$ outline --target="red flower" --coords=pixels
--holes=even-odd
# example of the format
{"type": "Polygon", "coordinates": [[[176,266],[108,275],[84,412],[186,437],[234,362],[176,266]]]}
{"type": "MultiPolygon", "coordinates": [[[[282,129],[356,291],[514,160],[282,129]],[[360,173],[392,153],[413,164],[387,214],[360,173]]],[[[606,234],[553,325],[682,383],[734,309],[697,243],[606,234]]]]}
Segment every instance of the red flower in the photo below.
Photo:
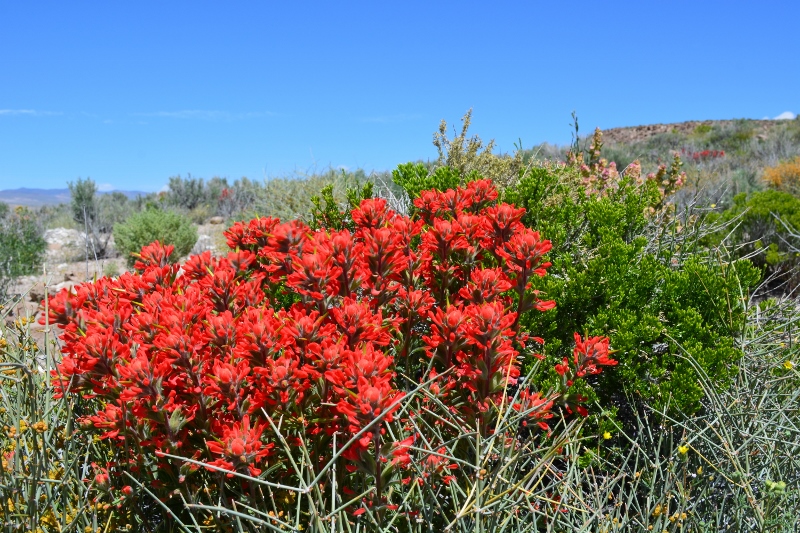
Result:
{"type": "Polygon", "coordinates": [[[470,283],[459,291],[458,295],[466,301],[478,304],[492,301],[510,289],[512,285],[505,273],[499,268],[490,268],[488,269],[476,269],[471,272],[470,283]]]}
{"type": "Polygon", "coordinates": [[[386,207],[386,200],[380,198],[363,200],[358,208],[352,210],[351,215],[353,221],[359,228],[370,228],[375,229],[383,227],[395,216],[394,212],[386,207]]]}
{"type": "Polygon", "coordinates": [[[516,208],[511,205],[503,203],[497,206],[486,208],[486,231],[490,236],[495,247],[499,246],[503,243],[507,242],[511,237],[523,228],[521,220],[525,213],[525,208],[516,208]]]}
{"type": "Polygon", "coordinates": [[[546,274],[546,269],[552,264],[543,261],[543,256],[552,249],[552,243],[548,240],[542,240],[538,232],[524,228],[512,236],[505,245],[497,250],[498,255],[506,259],[509,269],[517,274],[519,279],[526,279],[532,273],[541,277],[546,274]]]}
{"type": "Polygon", "coordinates": [[[393,419],[393,413],[401,406],[398,400],[403,397],[404,393],[393,389],[388,380],[374,377],[370,380],[363,377],[359,377],[356,391],[349,391],[348,395],[337,404],[337,410],[346,417],[352,434],[356,434],[375,420],[381,417],[381,422],[373,424],[369,431],[365,432],[357,442],[362,449],[368,447],[375,434],[380,432],[381,423],[391,423],[393,419]]]}
{"type": "MultiPolygon", "coordinates": [[[[400,410],[404,394],[416,382],[434,380],[422,400],[424,408],[444,406],[467,427],[490,431],[499,405],[509,405],[508,385],[516,382],[520,373],[519,353],[527,340],[544,341],[520,329],[520,313],[554,307],[528,286],[533,275],[545,275],[550,242],[521,224],[526,211],[507,204],[496,205],[498,193],[488,180],[445,191],[425,191],[416,200],[413,218],[397,215],[380,199],[367,200],[351,212],[356,231],[311,230],[305,223],[263,218],[233,225],[225,234],[232,251],[223,258],[206,253],[190,258],[182,268],[167,264],[172,249],[156,243],[143,248],[136,272],[77,286],[50,299],[49,319],[62,329],[63,354],[57,391],[93,397],[100,409],[81,420],[83,428],[119,443],[115,468],[131,468],[163,498],[178,487],[201,486],[206,480],[188,477],[209,475],[167,455],[180,454],[235,472],[260,475],[268,456],[289,465],[296,448],[314,438],[307,459],[321,468],[331,459],[336,433],[351,437],[364,430],[354,445],[343,451],[345,475],[340,486],[344,493],[355,494],[374,478],[390,484],[412,482],[395,474],[415,460],[422,471],[419,482],[453,483],[455,470],[440,439],[457,439],[461,429],[440,424],[432,441],[430,432],[421,445],[434,452],[415,454],[412,437],[401,438],[414,430],[405,418],[418,414],[400,410]],[[289,446],[275,450],[263,433],[269,416],[289,446]],[[141,468],[147,454],[157,456],[158,478],[141,468]]],[[[573,367],[567,358],[555,368],[564,377],[553,396],[522,390],[513,406],[545,430],[554,403],[585,414],[580,398],[566,390],[573,380],[613,364],[606,339],[577,339],[573,367]]],[[[297,487],[298,480],[293,468],[273,468],[274,482],[297,487]]],[[[379,487],[363,505],[382,509],[394,504],[379,487]]],[[[249,488],[228,480],[232,493],[249,488]]]]}
{"type": "Polygon", "coordinates": [[[435,357],[443,363],[444,369],[448,369],[454,361],[455,354],[461,350],[466,344],[466,318],[461,307],[451,306],[445,310],[435,309],[431,311],[431,335],[422,337],[427,347],[426,352],[429,357],[435,357]]]}
{"type": "Polygon", "coordinates": [[[401,441],[392,443],[392,450],[390,454],[392,458],[390,463],[394,466],[398,466],[402,468],[406,467],[411,464],[410,448],[414,443],[415,439],[414,434],[401,441]]]}
{"type": "Polygon", "coordinates": [[[586,374],[599,374],[602,370],[597,366],[613,366],[618,364],[617,361],[609,358],[609,339],[606,337],[589,337],[584,341],[579,334],[575,332],[574,337],[576,345],[574,351],[574,362],[577,368],[576,375],[583,378],[586,374]]]}
{"type": "Polygon", "coordinates": [[[384,327],[381,311],[373,312],[369,304],[357,301],[351,298],[345,298],[340,307],[334,308],[330,311],[333,319],[347,339],[348,346],[353,350],[361,342],[371,341],[380,346],[389,345],[391,337],[384,327]]]}
{"type": "Polygon", "coordinates": [[[534,420],[541,429],[545,431],[551,430],[545,421],[553,417],[552,409],[554,402],[554,398],[545,398],[538,392],[531,392],[527,388],[519,392],[519,401],[513,405],[514,409],[521,412],[528,412],[530,418],[534,420]]]}
{"type": "Polygon", "coordinates": [[[245,361],[240,361],[236,366],[222,361],[214,361],[212,372],[204,378],[205,387],[202,391],[207,395],[216,398],[222,402],[226,406],[229,411],[233,411],[249,391],[249,380],[247,379],[250,372],[249,362],[245,361]]]}
{"type": "Polygon", "coordinates": [[[340,268],[333,263],[331,255],[331,249],[327,242],[327,236],[317,233],[314,240],[306,246],[306,252],[301,255],[292,254],[291,271],[286,280],[288,286],[295,289],[299,293],[317,301],[323,300],[327,296],[334,296],[339,294],[339,278],[342,273],[340,268]]]}
{"type": "MultiPolygon", "coordinates": [[[[231,471],[240,471],[245,467],[251,476],[257,476],[262,472],[256,465],[260,464],[271,452],[274,444],[264,444],[261,439],[264,428],[258,425],[251,428],[249,416],[245,416],[241,422],[233,424],[232,427],[222,426],[222,437],[212,441],[205,441],[210,453],[223,456],[206,464],[216,466],[231,471]]],[[[234,473],[226,473],[227,477],[232,478],[234,473]]]]}
{"type": "Polygon", "coordinates": [[[174,249],[174,245],[167,245],[165,246],[158,241],[152,243],[143,247],[140,252],[133,255],[139,258],[134,264],[134,268],[138,271],[143,271],[148,267],[154,266],[157,267],[163,267],[168,265],[168,260],[174,249]]]}

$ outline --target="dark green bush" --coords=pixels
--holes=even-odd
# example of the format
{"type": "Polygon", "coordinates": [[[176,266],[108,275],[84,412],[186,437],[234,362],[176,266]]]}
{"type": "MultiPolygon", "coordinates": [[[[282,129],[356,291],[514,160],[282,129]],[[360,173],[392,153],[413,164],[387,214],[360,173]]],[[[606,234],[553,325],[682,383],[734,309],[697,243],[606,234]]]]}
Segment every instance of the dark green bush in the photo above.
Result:
{"type": "Polygon", "coordinates": [[[767,190],[748,194],[739,194],[734,199],[734,204],[720,216],[722,221],[735,221],[736,226],[733,234],[737,245],[742,248],[742,253],[748,253],[763,249],[768,251],[761,258],[755,257],[754,262],[773,266],[790,258],[787,253],[791,247],[791,233],[796,233],[800,226],[800,199],[788,193],[774,190],[767,190]]]}
{"type": "Polygon", "coordinates": [[[189,253],[197,241],[198,237],[197,230],[188,219],[174,212],[156,209],[148,209],[130,216],[124,223],[117,224],[114,228],[114,238],[117,249],[128,258],[128,264],[132,265],[136,259],[132,254],[139,252],[143,246],[147,245],[157,240],[164,244],[175,245],[175,250],[171,257],[177,260],[189,253]]]}
{"type": "MultiPolygon", "coordinates": [[[[613,412],[617,407],[630,413],[626,392],[652,405],[690,414],[699,409],[703,394],[691,365],[679,357],[687,350],[720,387],[724,387],[735,373],[740,352],[735,346],[734,337],[744,324],[745,307],[741,299],[759,279],[759,272],[747,261],[728,263],[717,261],[689,242],[673,236],[689,232],[665,203],[657,180],[622,177],[599,193],[587,193],[579,164],[572,166],[542,164],[521,171],[519,179],[503,191],[503,200],[527,209],[523,222],[553,242],[550,273],[533,286],[558,303],[555,309],[544,313],[533,312],[521,318],[527,329],[549,340],[544,353],[555,360],[571,356],[574,331],[584,331],[591,335],[608,335],[620,365],[591,382],[585,393],[613,412]]],[[[410,164],[399,167],[394,178],[413,198],[421,187],[448,189],[455,180],[453,173],[439,169],[431,174],[423,173],[423,166],[410,164]]]]}
{"type": "Polygon", "coordinates": [[[782,291],[794,289],[800,280],[798,251],[800,247],[800,198],[789,193],[775,190],[766,190],[747,195],[743,193],[734,197],[733,205],[717,217],[719,221],[730,223],[725,228],[709,240],[715,244],[725,239],[731,246],[738,257],[749,257],[754,264],[763,269],[765,278],[770,280],[769,285],[774,289],[782,291]]]}
{"type": "Polygon", "coordinates": [[[443,191],[457,187],[467,181],[477,179],[477,174],[472,174],[467,180],[462,180],[462,175],[458,170],[447,166],[439,167],[432,171],[423,163],[410,163],[398,165],[392,172],[393,181],[404,189],[411,199],[418,197],[421,191],[433,189],[443,191]]]}
{"type": "Polygon", "coordinates": [[[664,234],[677,230],[686,231],[668,210],[660,213],[661,227],[654,225],[658,214],[651,209],[662,202],[654,182],[637,183],[624,177],[603,195],[585,193],[570,167],[532,168],[515,187],[506,190],[505,200],[528,209],[523,222],[553,241],[550,273],[535,286],[557,302],[557,307],[548,313],[532,313],[522,319],[526,326],[552,341],[546,352],[559,358],[570,354],[572,331],[608,335],[621,365],[598,380],[593,389],[603,404],[619,403],[625,391],[632,392],[652,405],[663,406],[669,400],[670,406],[687,414],[695,412],[703,395],[690,365],[678,356],[686,349],[721,386],[732,377],[740,353],[734,346],[734,337],[742,326],[745,315],[741,299],[759,279],[759,272],[745,261],[728,264],[714,260],[697,249],[687,249],[688,242],[681,243],[683,258],[675,254],[676,248],[657,244],[664,234]]]}
{"type": "Polygon", "coordinates": [[[30,210],[24,207],[10,208],[7,204],[0,202],[0,297],[4,297],[9,284],[16,277],[37,272],[43,260],[46,248],[46,243],[43,236],[43,228],[30,210]]]}

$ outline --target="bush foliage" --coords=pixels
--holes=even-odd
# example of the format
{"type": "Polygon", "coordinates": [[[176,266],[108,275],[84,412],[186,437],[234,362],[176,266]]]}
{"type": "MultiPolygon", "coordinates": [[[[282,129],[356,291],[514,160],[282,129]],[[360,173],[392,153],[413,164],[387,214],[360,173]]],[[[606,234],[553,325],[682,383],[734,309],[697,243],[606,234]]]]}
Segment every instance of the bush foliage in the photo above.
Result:
{"type": "Polygon", "coordinates": [[[761,277],[748,262],[723,263],[692,249],[691,239],[671,247],[665,242],[652,248],[653,235],[669,236],[672,231],[690,232],[678,219],[668,217],[665,227],[656,227],[656,209],[663,199],[655,181],[638,182],[633,178],[624,176],[605,194],[588,194],[576,185],[581,177],[569,166],[533,169],[514,187],[506,190],[504,199],[528,209],[524,223],[538,226],[554,241],[552,276],[535,286],[559,304],[549,316],[526,316],[527,325],[553,340],[547,350],[557,357],[568,343],[567,329],[607,333],[625,369],[598,381],[594,389],[604,406],[618,405],[626,391],[659,408],[669,403],[675,410],[690,414],[698,409],[703,394],[688,363],[677,358],[682,346],[689,349],[705,370],[723,387],[736,372],[735,364],[740,354],[733,341],[743,325],[744,309],[741,299],[761,277]]]}
{"type": "Polygon", "coordinates": [[[724,240],[734,249],[733,253],[738,257],[747,257],[754,265],[762,270],[770,288],[790,294],[794,292],[800,280],[798,269],[800,260],[800,197],[778,190],[771,189],[747,195],[743,193],[735,197],[732,206],[721,214],[716,215],[715,219],[725,223],[722,229],[707,241],[718,244],[724,240]]]}
{"type": "Polygon", "coordinates": [[[8,286],[17,277],[37,272],[44,258],[46,247],[46,243],[43,236],[43,229],[36,219],[34,213],[23,207],[11,208],[6,204],[0,202],[0,302],[5,298],[8,286]]]}
{"type": "Polygon", "coordinates": [[[197,230],[186,217],[171,211],[152,208],[132,215],[123,223],[117,224],[114,228],[114,238],[117,249],[128,258],[128,262],[131,267],[136,261],[136,254],[145,246],[157,240],[165,245],[172,245],[175,250],[174,260],[187,255],[192,249],[198,238],[197,230]]]}
{"type": "MultiPolygon", "coordinates": [[[[660,409],[667,405],[676,412],[690,414],[699,409],[703,392],[689,363],[678,358],[681,349],[690,349],[704,370],[714,377],[716,385],[724,387],[736,373],[736,362],[741,355],[733,340],[743,325],[745,309],[741,299],[760,279],[760,273],[745,261],[731,263],[719,262],[679,235],[690,233],[665,199],[685,182],[677,155],[671,166],[661,165],[656,172],[643,176],[638,162],[633,162],[623,174],[602,156],[602,137],[598,130],[588,151],[568,153],[569,164],[548,163],[528,166],[502,191],[504,201],[526,209],[522,222],[527,226],[536,228],[553,241],[551,276],[535,281],[534,288],[559,303],[551,313],[522,315],[521,320],[528,330],[540,332],[549,341],[544,352],[558,360],[567,356],[573,330],[609,336],[624,369],[592,381],[584,392],[610,410],[622,407],[629,418],[634,407],[627,404],[626,393],[660,409]]],[[[429,173],[421,164],[406,164],[393,173],[395,180],[413,199],[421,185],[443,190],[470,179],[451,167],[439,167],[429,173]]]]}

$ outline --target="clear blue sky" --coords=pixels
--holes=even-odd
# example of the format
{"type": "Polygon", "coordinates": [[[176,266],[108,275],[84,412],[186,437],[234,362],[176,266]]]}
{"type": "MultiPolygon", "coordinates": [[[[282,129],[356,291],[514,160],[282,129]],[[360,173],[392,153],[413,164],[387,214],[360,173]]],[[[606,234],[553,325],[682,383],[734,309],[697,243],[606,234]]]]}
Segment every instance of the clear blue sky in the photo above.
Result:
{"type": "Polygon", "coordinates": [[[774,117],[786,111],[800,113],[800,46],[797,39],[800,2],[665,2],[306,2],[31,2],[0,0],[0,189],[22,187],[61,188],[71,179],[90,177],[107,189],[158,190],[174,175],[264,178],[327,165],[382,170],[410,160],[436,157],[430,138],[442,119],[455,126],[468,108],[474,108],[472,133],[496,140],[501,150],[510,151],[519,138],[526,147],[544,141],[563,143],[570,141],[570,113],[577,110],[582,130],[683,120],[774,117]]]}

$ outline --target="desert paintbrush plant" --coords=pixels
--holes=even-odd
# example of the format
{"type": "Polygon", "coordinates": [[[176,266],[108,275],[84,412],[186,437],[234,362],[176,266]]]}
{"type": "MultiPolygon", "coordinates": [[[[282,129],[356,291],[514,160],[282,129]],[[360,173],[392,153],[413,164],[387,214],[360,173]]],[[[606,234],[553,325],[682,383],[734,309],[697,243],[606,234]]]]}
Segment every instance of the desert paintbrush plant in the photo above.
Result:
{"type": "Polygon", "coordinates": [[[115,501],[137,511],[138,528],[215,526],[326,531],[359,530],[493,530],[501,525],[521,529],[546,520],[541,507],[569,510],[552,497],[557,478],[550,467],[579,425],[583,398],[570,390],[574,382],[614,364],[607,338],[576,336],[574,353],[557,364],[558,386],[545,392],[519,375],[524,360],[544,358],[534,350],[545,341],[521,329],[519,317],[529,310],[547,311],[555,305],[530,288],[531,280],[546,275],[549,242],[520,222],[526,211],[497,201],[497,193],[489,180],[442,192],[426,191],[417,199],[414,219],[396,214],[380,199],[365,200],[349,214],[356,230],[311,229],[302,222],[263,218],[236,224],[226,233],[232,251],[225,259],[199,254],[179,267],[167,262],[172,249],[155,243],[142,249],[135,273],[80,285],[49,300],[49,318],[61,325],[64,357],[58,368],[61,395],[90,397],[98,409],[81,420],[82,428],[116,444],[117,456],[97,468],[106,490],[96,501],[115,501]]]}

